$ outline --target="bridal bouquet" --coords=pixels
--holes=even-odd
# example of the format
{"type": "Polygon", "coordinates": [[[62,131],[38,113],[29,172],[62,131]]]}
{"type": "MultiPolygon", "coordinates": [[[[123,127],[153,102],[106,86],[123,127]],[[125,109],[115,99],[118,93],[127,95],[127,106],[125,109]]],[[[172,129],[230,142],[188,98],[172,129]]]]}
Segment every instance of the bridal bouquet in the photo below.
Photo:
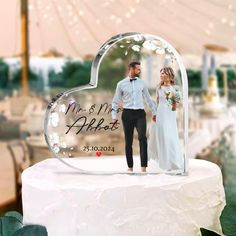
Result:
{"type": "Polygon", "coordinates": [[[174,86],[173,89],[174,87],[174,91],[172,91],[169,89],[165,92],[167,101],[169,106],[170,106],[172,111],[175,111],[176,110],[176,106],[179,102],[180,104],[181,98],[181,94],[178,86],[174,86]]]}

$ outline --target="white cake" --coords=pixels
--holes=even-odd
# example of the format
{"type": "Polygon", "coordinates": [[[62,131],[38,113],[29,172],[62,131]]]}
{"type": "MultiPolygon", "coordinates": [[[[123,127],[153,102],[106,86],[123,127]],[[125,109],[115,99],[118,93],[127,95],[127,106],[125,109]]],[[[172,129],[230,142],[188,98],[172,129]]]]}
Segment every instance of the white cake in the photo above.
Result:
{"type": "Polygon", "coordinates": [[[216,117],[224,113],[225,113],[226,109],[225,104],[223,104],[220,100],[220,95],[218,86],[217,79],[216,75],[211,75],[208,80],[208,86],[206,95],[204,98],[204,103],[200,110],[200,113],[204,115],[211,116],[216,116],[216,117]]]}
{"type": "MultiPolygon", "coordinates": [[[[221,172],[217,165],[203,160],[190,160],[189,167],[189,176],[172,176],[164,174],[154,175],[123,175],[119,174],[107,176],[89,175],[83,175],[77,174],[72,170],[56,159],[47,159],[25,170],[22,176],[23,189],[22,190],[24,223],[39,224],[45,225],[50,236],[147,236],[189,236],[200,235],[200,227],[204,227],[222,234],[219,218],[225,205],[225,198],[221,172]]],[[[125,158],[112,157],[108,159],[103,159],[103,164],[118,169],[125,167],[125,158]]],[[[99,166],[100,160],[80,160],[81,165],[90,169],[94,166],[99,166]]],[[[135,158],[135,167],[139,168],[139,159],[135,158]]],[[[155,163],[149,163],[149,170],[155,168],[155,163]]],[[[67,161],[76,162],[74,158],[67,161]]]]}

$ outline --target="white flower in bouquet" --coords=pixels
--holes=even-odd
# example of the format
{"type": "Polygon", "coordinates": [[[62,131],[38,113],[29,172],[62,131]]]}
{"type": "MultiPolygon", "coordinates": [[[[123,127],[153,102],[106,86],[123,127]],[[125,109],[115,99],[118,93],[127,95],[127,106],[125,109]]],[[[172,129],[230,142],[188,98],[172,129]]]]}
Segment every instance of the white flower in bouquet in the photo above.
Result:
{"type": "Polygon", "coordinates": [[[169,106],[170,106],[172,111],[175,111],[176,110],[176,106],[179,102],[180,104],[181,98],[181,93],[179,89],[179,86],[174,86],[174,91],[169,88],[167,88],[165,92],[167,101],[169,106]]]}

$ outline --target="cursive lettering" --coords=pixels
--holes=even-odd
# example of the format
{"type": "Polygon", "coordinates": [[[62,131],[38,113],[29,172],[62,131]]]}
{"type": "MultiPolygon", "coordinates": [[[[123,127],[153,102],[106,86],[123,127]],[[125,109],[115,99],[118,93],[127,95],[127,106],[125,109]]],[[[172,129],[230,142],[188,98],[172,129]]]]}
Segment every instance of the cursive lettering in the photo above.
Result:
{"type": "Polygon", "coordinates": [[[87,131],[86,132],[90,131],[94,131],[94,132],[103,130],[107,131],[108,130],[113,131],[119,128],[118,127],[119,124],[117,119],[115,122],[111,122],[108,124],[104,124],[104,118],[101,118],[101,119],[97,121],[96,118],[92,118],[88,123],[86,116],[81,116],[71,125],[67,125],[68,129],[65,134],[68,134],[72,128],[76,127],[78,129],[76,133],[76,135],[83,131],[87,131]],[[81,122],[80,124],[78,123],[81,122]]]}

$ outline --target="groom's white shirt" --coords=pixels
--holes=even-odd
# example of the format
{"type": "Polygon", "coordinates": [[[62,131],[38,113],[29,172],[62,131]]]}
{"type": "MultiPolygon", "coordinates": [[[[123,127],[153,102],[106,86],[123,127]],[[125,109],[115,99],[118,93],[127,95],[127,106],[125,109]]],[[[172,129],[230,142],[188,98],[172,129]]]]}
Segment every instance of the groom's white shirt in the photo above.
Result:
{"type": "Polygon", "coordinates": [[[131,82],[130,79],[131,79],[129,76],[118,82],[116,89],[116,90],[112,103],[112,119],[117,119],[118,102],[122,100],[123,106],[123,108],[136,110],[139,109],[144,109],[144,105],[143,98],[144,97],[146,102],[152,113],[154,116],[156,113],[156,106],[154,102],[151,98],[148,90],[143,80],[138,78],[135,80],[131,82]]]}

